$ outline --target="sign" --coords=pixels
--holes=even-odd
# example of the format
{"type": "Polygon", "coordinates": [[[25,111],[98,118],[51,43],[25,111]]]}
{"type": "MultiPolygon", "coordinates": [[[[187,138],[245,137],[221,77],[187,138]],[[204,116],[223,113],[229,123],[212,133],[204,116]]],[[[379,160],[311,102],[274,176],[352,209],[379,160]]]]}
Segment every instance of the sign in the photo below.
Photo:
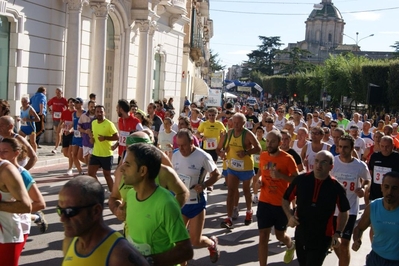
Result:
{"type": "Polygon", "coordinates": [[[212,73],[211,76],[211,87],[218,88],[222,88],[223,86],[223,72],[215,72],[217,73],[212,73]]]}
{"type": "Polygon", "coordinates": [[[346,103],[347,101],[347,96],[343,96],[343,103],[346,103]]]}
{"type": "Polygon", "coordinates": [[[222,94],[220,89],[209,89],[209,92],[207,101],[206,105],[209,107],[220,107],[221,105],[222,94]]]}
{"type": "Polygon", "coordinates": [[[251,89],[251,87],[237,86],[237,91],[247,92],[251,92],[252,87],[251,89]]]}

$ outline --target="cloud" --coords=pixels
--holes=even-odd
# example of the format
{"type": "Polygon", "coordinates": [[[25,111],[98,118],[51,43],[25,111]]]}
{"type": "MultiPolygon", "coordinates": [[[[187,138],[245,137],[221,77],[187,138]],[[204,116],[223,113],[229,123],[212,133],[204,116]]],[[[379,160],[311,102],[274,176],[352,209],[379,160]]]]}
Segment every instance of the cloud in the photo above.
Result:
{"type": "Polygon", "coordinates": [[[376,21],[380,19],[381,15],[380,13],[370,12],[363,12],[359,13],[352,14],[355,20],[370,21],[376,21]]]}
{"type": "Polygon", "coordinates": [[[246,55],[252,52],[249,50],[238,50],[236,51],[228,52],[228,54],[237,55],[246,55]]]}

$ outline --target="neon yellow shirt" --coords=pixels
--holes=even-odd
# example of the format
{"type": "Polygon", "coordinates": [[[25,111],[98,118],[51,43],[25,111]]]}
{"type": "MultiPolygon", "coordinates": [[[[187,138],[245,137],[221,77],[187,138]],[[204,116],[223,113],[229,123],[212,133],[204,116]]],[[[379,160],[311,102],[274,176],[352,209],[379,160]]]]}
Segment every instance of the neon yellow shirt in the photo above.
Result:
{"type": "Polygon", "coordinates": [[[93,120],[92,125],[92,130],[94,139],[93,154],[94,155],[100,157],[108,157],[113,155],[113,151],[111,150],[111,146],[114,141],[107,140],[101,141],[98,140],[99,135],[110,137],[117,133],[118,131],[114,124],[109,120],[104,118],[103,122],[99,123],[98,122],[97,120],[93,120]]]}

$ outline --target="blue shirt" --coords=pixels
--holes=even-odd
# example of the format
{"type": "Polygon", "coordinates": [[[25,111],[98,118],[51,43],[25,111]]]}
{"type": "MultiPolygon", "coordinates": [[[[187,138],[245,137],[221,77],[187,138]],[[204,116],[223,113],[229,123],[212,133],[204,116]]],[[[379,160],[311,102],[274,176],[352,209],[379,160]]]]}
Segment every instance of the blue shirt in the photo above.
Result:
{"type": "Polygon", "coordinates": [[[40,111],[40,104],[43,104],[43,115],[46,115],[47,105],[47,99],[45,94],[38,92],[33,96],[31,97],[30,102],[31,105],[38,114],[40,111]]]}

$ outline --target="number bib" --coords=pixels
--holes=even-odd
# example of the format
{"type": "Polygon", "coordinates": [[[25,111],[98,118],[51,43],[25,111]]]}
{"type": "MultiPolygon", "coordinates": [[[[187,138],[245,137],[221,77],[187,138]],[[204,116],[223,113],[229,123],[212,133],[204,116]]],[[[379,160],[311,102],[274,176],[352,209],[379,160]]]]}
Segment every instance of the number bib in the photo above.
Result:
{"type": "Polygon", "coordinates": [[[232,158],[230,160],[230,164],[231,168],[239,170],[244,170],[244,161],[242,160],[240,160],[232,158]]]}
{"type": "Polygon", "coordinates": [[[21,126],[27,126],[27,122],[23,120],[19,121],[21,122],[21,126]]]}
{"type": "Polygon", "coordinates": [[[77,138],[81,138],[81,132],[77,130],[74,130],[74,137],[77,138]]]}
{"type": "Polygon", "coordinates": [[[381,166],[374,166],[373,173],[373,180],[375,184],[382,184],[382,179],[384,175],[385,174],[392,171],[392,168],[385,167],[381,166]]]}
{"type": "Polygon", "coordinates": [[[205,141],[206,145],[207,146],[205,146],[207,150],[215,150],[217,146],[217,139],[215,138],[207,138],[205,141]]]}
{"type": "Polygon", "coordinates": [[[356,180],[357,178],[350,174],[346,173],[334,173],[335,178],[343,185],[345,189],[347,194],[353,194],[356,188],[357,189],[358,187],[357,180],[356,180]]]}
{"type": "Polygon", "coordinates": [[[253,128],[252,119],[251,121],[247,121],[246,124],[246,128],[248,129],[252,129],[253,128]]]}
{"type": "Polygon", "coordinates": [[[255,163],[259,164],[260,160],[260,155],[259,154],[255,154],[253,155],[254,161],[255,163]]]}
{"type": "Polygon", "coordinates": [[[198,196],[197,192],[193,189],[191,189],[191,182],[192,178],[189,176],[182,174],[179,173],[178,175],[181,180],[187,188],[188,189],[190,194],[189,199],[186,203],[187,204],[197,204],[198,202],[198,196]]]}
{"type": "Polygon", "coordinates": [[[125,131],[120,131],[119,134],[119,146],[126,146],[126,140],[129,135],[129,132],[125,131]]]}
{"type": "Polygon", "coordinates": [[[61,119],[61,112],[54,112],[53,114],[53,118],[57,119],[61,119]]]}

